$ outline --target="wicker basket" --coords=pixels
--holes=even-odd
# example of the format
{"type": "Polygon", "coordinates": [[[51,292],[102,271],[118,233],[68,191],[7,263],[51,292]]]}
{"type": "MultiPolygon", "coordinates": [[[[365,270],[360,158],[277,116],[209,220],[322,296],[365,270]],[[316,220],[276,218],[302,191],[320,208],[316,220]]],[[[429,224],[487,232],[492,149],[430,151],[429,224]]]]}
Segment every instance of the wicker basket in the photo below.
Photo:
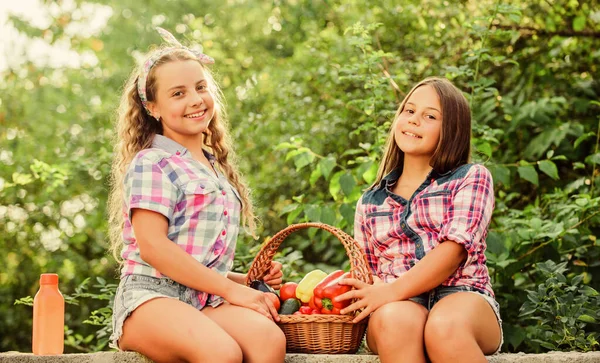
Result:
{"type": "MultiPolygon", "coordinates": [[[[287,352],[321,354],[341,354],[356,353],[360,346],[367,327],[368,317],[355,324],[351,322],[355,315],[280,315],[280,320],[278,324],[285,334],[287,341],[287,352]]],[[[284,239],[295,231],[312,227],[322,229],[329,232],[339,239],[345,249],[350,261],[353,277],[361,281],[372,284],[372,277],[368,269],[366,258],[355,240],[341,230],[326,224],[318,223],[304,223],[291,225],[279,232],[264,244],[249,269],[247,280],[247,284],[254,280],[262,279],[269,270],[273,257],[284,239]]]]}

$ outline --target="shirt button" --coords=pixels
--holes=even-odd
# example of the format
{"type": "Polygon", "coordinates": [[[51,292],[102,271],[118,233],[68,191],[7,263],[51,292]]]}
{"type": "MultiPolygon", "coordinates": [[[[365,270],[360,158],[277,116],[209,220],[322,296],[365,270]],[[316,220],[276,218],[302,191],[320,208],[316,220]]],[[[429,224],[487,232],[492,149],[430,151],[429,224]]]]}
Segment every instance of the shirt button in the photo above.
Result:
{"type": "Polygon", "coordinates": [[[222,190],[222,195],[226,195],[226,191],[224,190],[222,190]]]}
{"type": "Polygon", "coordinates": [[[401,226],[403,229],[406,228],[406,224],[404,223],[402,223],[401,226]]]}
{"type": "Polygon", "coordinates": [[[226,236],[226,232],[224,229],[222,232],[223,237],[225,234],[226,236]]]}
{"type": "Polygon", "coordinates": [[[228,213],[226,209],[224,212],[224,215],[228,215],[228,213]]]}

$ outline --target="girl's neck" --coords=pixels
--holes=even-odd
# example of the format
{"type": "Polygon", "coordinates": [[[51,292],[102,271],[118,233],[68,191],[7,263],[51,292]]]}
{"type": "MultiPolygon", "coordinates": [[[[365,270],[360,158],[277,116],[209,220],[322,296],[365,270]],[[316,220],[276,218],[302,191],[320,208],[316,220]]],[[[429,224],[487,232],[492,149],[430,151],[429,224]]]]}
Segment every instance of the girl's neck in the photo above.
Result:
{"type": "Polygon", "coordinates": [[[430,161],[430,157],[428,156],[423,157],[404,155],[404,160],[402,173],[400,179],[401,177],[402,184],[413,184],[420,185],[426,178],[433,168],[429,165],[430,161]]]}
{"type": "Polygon", "coordinates": [[[183,146],[190,152],[194,155],[203,155],[203,136],[202,134],[190,136],[191,137],[186,137],[182,135],[174,135],[165,133],[164,137],[165,136],[169,138],[183,146]]]}

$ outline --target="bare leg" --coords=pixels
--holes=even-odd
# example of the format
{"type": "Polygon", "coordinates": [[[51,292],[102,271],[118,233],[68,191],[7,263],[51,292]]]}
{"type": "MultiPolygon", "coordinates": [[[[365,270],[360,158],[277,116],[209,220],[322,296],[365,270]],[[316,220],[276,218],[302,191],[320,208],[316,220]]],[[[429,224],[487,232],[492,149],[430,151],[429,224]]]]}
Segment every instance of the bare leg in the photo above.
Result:
{"type": "Polygon", "coordinates": [[[120,349],[136,351],[158,363],[182,361],[189,363],[212,362],[230,362],[241,363],[243,358],[241,349],[234,339],[216,323],[207,317],[204,313],[181,301],[167,298],[159,298],[148,301],[139,307],[124,321],[123,334],[119,341],[120,349]]]}
{"type": "Polygon", "coordinates": [[[425,327],[425,344],[428,355],[432,362],[436,363],[441,362],[488,362],[483,354],[491,354],[497,349],[501,341],[500,328],[496,316],[488,302],[482,297],[474,293],[460,292],[445,297],[435,304],[429,315],[425,327]]]}
{"type": "Polygon", "coordinates": [[[423,336],[424,328],[428,313],[426,309],[417,303],[410,301],[397,301],[382,306],[371,314],[367,330],[367,343],[370,349],[377,353],[382,363],[392,362],[397,363],[405,362],[418,363],[425,363],[425,358],[423,336]]]}
{"type": "Polygon", "coordinates": [[[286,341],[284,333],[275,323],[264,316],[250,309],[245,308],[225,303],[216,308],[206,308],[202,310],[206,316],[214,321],[226,331],[235,340],[242,350],[245,363],[283,363],[285,358],[286,348],[286,341]]]}

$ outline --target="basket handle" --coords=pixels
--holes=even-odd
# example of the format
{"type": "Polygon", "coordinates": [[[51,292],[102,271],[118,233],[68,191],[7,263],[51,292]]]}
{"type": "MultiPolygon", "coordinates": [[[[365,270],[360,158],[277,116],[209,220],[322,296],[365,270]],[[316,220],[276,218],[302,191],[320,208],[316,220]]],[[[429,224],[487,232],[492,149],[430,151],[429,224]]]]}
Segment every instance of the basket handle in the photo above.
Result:
{"type": "Polygon", "coordinates": [[[348,256],[350,261],[352,277],[369,284],[373,283],[372,275],[369,270],[366,258],[360,247],[356,241],[342,230],[332,226],[322,223],[301,223],[291,225],[285,228],[264,243],[259,252],[253,261],[247,275],[246,284],[248,285],[254,280],[260,280],[265,276],[270,268],[272,259],[283,241],[291,234],[296,231],[313,227],[325,230],[337,237],[344,247],[348,256]]]}

